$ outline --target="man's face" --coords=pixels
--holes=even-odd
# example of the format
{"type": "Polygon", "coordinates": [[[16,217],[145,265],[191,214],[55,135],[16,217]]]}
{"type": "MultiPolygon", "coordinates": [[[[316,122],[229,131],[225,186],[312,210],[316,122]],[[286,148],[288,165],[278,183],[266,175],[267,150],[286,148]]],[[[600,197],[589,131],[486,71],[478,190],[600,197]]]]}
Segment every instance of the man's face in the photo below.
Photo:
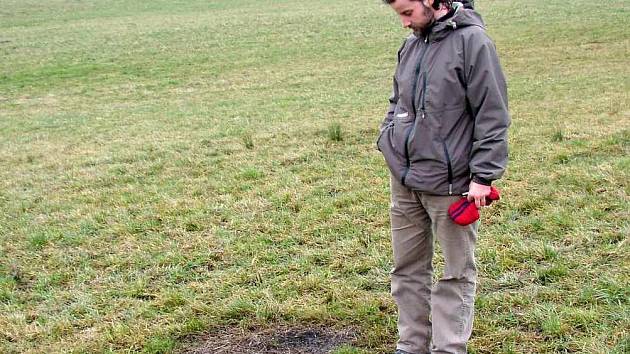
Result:
{"type": "Polygon", "coordinates": [[[397,0],[390,5],[398,14],[402,23],[403,27],[412,29],[414,31],[421,31],[430,25],[434,18],[433,10],[428,5],[428,1],[426,0],[419,1],[405,0],[397,0]],[[424,1],[427,1],[427,4],[425,5],[424,1]]]}

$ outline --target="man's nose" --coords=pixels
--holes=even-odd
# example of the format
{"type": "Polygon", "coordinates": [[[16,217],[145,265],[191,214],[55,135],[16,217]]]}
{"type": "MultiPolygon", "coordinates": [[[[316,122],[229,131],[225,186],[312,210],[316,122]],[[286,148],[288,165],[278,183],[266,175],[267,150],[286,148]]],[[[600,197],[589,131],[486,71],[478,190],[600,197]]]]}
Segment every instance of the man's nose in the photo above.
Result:
{"type": "Polygon", "coordinates": [[[403,28],[408,28],[410,26],[411,22],[411,21],[407,19],[401,18],[401,21],[403,28]]]}

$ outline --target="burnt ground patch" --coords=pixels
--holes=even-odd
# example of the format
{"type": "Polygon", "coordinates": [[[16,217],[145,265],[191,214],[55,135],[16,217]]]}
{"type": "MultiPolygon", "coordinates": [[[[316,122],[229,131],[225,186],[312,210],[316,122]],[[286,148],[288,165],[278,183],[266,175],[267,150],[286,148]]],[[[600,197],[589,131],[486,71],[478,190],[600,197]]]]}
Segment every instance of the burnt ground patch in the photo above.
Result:
{"type": "Polygon", "coordinates": [[[281,326],[279,327],[251,328],[247,329],[235,328],[225,329],[201,335],[192,336],[186,339],[179,353],[186,354],[225,354],[229,353],[258,354],[318,354],[329,353],[346,344],[351,344],[356,338],[356,332],[351,329],[339,330],[321,327],[295,327],[281,326]]]}

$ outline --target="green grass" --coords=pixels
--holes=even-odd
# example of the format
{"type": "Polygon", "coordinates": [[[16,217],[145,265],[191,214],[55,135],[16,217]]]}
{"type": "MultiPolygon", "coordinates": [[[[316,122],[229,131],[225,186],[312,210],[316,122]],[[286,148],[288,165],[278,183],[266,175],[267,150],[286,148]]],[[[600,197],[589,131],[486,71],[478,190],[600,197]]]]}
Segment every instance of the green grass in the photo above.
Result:
{"type": "MultiPolygon", "coordinates": [[[[373,143],[387,103],[396,50],[406,34],[391,11],[379,1],[141,1],[7,0],[0,11],[0,317],[0,352],[165,352],[176,350],[185,335],[219,328],[300,324],[359,329],[358,341],[337,353],[389,353],[396,339],[395,306],[389,294],[388,172],[373,143]]],[[[630,179],[630,79],[626,59],[630,39],[626,24],[630,10],[623,0],[608,0],[596,5],[584,0],[571,2],[489,0],[476,2],[497,45],[508,79],[513,126],[510,132],[511,165],[500,185],[505,198],[483,215],[477,254],[480,275],[471,353],[626,353],[630,345],[629,183],[630,179]]]]}

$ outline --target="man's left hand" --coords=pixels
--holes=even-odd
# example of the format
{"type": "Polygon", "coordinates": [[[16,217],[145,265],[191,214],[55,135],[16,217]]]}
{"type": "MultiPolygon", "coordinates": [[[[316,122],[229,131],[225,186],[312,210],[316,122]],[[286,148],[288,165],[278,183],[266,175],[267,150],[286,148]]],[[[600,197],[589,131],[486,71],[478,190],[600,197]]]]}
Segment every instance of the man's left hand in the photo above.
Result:
{"type": "Polygon", "coordinates": [[[469,187],[469,191],[467,197],[468,201],[472,202],[474,201],[476,207],[479,209],[483,206],[486,206],[486,197],[491,193],[491,187],[485,185],[479,184],[471,180],[469,187]]]}

